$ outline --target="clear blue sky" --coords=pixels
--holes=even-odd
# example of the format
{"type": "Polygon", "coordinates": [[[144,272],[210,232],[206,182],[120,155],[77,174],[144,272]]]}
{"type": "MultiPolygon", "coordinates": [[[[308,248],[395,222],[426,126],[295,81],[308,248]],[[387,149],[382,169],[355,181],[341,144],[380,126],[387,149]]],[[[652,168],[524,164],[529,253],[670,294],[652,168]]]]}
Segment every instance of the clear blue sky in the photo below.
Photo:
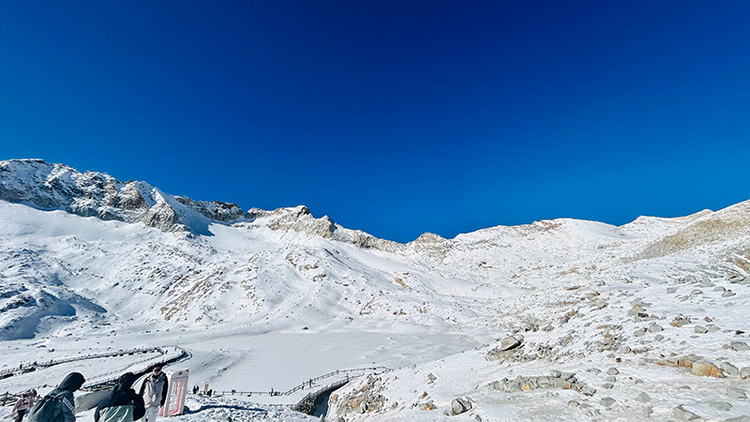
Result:
{"type": "Polygon", "coordinates": [[[89,1],[0,1],[0,159],[39,158],[85,170],[106,172],[121,180],[144,180],[171,194],[237,203],[244,209],[307,205],[315,216],[327,215],[344,226],[405,243],[428,231],[447,237],[496,225],[513,225],[565,216],[621,225],[641,215],[682,216],[707,208],[715,210],[750,198],[750,1],[451,1],[89,1]]]}

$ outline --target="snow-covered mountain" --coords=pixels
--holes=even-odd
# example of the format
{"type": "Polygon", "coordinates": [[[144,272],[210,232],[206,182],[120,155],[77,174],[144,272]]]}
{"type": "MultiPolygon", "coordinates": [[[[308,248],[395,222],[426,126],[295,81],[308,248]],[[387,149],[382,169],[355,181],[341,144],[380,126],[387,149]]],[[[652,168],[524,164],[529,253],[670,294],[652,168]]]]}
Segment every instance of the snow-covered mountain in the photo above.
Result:
{"type": "Polygon", "coordinates": [[[750,202],[679,218],[642,217],[619,228],[598,222],[560,219],[512,227],[495,227],[446,239],[430,233],[404,245],[341,227],[327,217],[315,218],[306,207],[242,211],[237,205],[171,196],[144,182],[121,182],[105,174],[85,172],[39,160],[0,161],[0,339],[19,352],[1,364],[12,366],[41,345],[71,351],[79,340],[147,345],[167,339],[194,352],[188,364],[194,377],[223,389],[263,386],[279,381],[279,366],[286,368],[282,383],[353,365],[380,364],[396,369],[386,375],[352,382],[332,396],[329,420],[577,420],[595,418],[610,420],[688,420],[693,413],[715,421],[750,415],[750,405],[743,396],[750,370],[750,351],[746,351],[750,297],[750,202]],[[708,379],[697,368],[716,368],[708,379]]]}

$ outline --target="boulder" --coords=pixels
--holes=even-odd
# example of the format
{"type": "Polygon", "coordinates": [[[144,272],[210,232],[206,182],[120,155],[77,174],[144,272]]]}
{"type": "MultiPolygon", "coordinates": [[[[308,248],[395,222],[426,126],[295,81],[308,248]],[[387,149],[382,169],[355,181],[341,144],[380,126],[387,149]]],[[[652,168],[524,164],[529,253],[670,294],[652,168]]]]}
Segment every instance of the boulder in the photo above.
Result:
{"type": "Polygon", "coordinates": [[[457,398],[452,401],[451,406],[453,416],[454,415],[458,415],[464,413],[468,411],[472,408],[472,402],[467,398],[457,398]]]}
{"type": "Polygon", "coordinates": [[[694,327],[694,332],[700,334],[704,334],[708,332],[708,329],[702,326],[698,326],[694,327]]]}
{"type": "Polygon", "coordinates": [[[750,350],[750,346],[743,342],[730,342],[730,345],[729,343],[730,348],[736,351],[743,351],[750,350]]]}
{"type": "Polygon", "coordinates": [[[739,375],[742,379],[746,379],[750,378],[750,367],[744,367],[739,371],[739,375]]]}
{"type": "Polygon", "coordinates": [[[736,274],[729,277],[728,280],[731,283],[738,284],[736,283],[741,283],[745,281],[745,277],[741,275],[737,274],[736,274]]]}
{"type": "Polygon", "coordinates": [[[673,409],[673,417],[679,421],[691,421],[699,419],[701,417],[696,414],[684,409],[681,404],[673,409]]]}
{"type": "Polygon", "coordinates": [[[431,401],[421,405],[420,407],[422,410],[429,411],[436,410],[437,408],[437,406],[431,401]]]}
{"type": "Polygon", "coordinates": [[[518,347],[522,344],[521,340],[517,338],[514,336],[508,336],[501,341],[500,347],[500,351],[506,351],[514,349],[518,347]]]}
{"type": "Polygon", "coordinates": [[[727,394],[729,398],[740,399],[746,399],[747,397],[746,391],[743,389],[738,388],[734,387],[729,387],[727,390],[727,394]]]}
{"type": "Polygon", "coordinates": [[[650,397],[644,392],[643,392],[637,396],[636,399],[638,401],[646,403],[651,401],[650,397]]]}
{"type": "Polygon", "coordinates": [[[587,396],[593,396],[596,392],[597,390],[591,387],[586,387],[581,390],[581,393],[587,396]]]}
{"type": "Polygon", "coordinates": [[[649,332],[650,332],[654,333],[663,331],[663,329],[660,325],[653,323],[648,328],[649,332]]]}
{"type": "Polygon", "coordinates": [[[617,375],[620,373],[618,369],[614,367],[612,367],[607,370],[607,374],[612,376],[617,375]]]}
{"type": "Polygon", "coordinates": [[[674,318],[674,320],[669,324],[676,327],[680,327],[684,325],[688,324],[691,322],[689,318],[679,316],[674,318]]]}
{"type": "Polygon", "coordinates": [[[707,376],[719,378],[725,378],[721,370],[713,364],[708,362],[694,362],[692,365],[692,374],[700,376],[707,376]]]}
{"type": "Polygon", "coordinates": [[[644,318],[648,317],[648,313],[644,309],[639,307],[631,308],[628,312],[628,316],[634,316],[640,318],[644,318]]]}
{"type": "Polygon", "coordinates": [[[724,361],[725,362],[721,362],[720,367],[722,371],[726,374],[731,375],[738,375],[739,373],[739,369],[735,366],[728,362],[724,361]]]}
{"type": "Polygon", "coordinates": [[[703,377],[724,378],[724,375],[718,367],[712,363],[708,362],[694,362],[692,367],[693,371],[693,375],[697,375],[703,377]]]}
{"type": "Polygon", "coordinates": [[[700,359],[699,357],[690,355],[679,359],[677,363],[679,367],[683,367],[692,368],[694,363],[699,361],[700,359]]]}
{"type": "Polygon", "coordinates": [[[616,400],[610,397],[605,397],[600,400],[600,402],[601,404],[606,407],[611,407],[616,401],[616,400]]]}
{"type": "Polygon", "coordinates": [[[730,411],[733,407],[730,403],[726,402],[709,402],[710,406],[719,410],[726,411],[730,411]]]}

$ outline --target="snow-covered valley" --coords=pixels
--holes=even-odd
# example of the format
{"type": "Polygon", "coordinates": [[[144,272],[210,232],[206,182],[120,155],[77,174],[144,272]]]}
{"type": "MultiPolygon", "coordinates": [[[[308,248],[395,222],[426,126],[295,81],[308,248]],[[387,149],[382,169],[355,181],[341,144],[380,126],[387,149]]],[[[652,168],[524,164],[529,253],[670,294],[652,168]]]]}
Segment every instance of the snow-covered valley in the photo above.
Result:
{"type": "MultiPolygon", "coordinates": [[[[79,173],[73,169],[36,160],[0,161],[0,370],[90,353],[176,345],[190,352],[190,358],[176,364],[190,370],[191,386],[208,384],[216,391],[285,391],[306,380],[340,369],[386,366],[392,370],[378,376],[357,378],[332,394],[327,421],[694,420],[749,420],[750,333],[750,202],[679,218],[642,217],[621,227],[588,221],[561,219],[511,227],[495,227],[446,239],[428,233],[404,245],[341,227],[327,217],[315,218],[304,206],[268,211],[254,209],[244,212],[233,204],[196,202],[188,198],[171,196],[144,182],[120,182],[100,173],[79,173]]],[[[0,379],[0,391],[47,390],[69,370],[80,370],[90,381],[149,363],[142,361],[71,363],[0,379]]],[[[190,409],[226,407],[179,417],[174,420],[221,420],[235,409],[233,420],[317,420],[288,410],[254,403],[241,413],[237,401],[255,403],[252,397],[191,397],[190,409]]]]}

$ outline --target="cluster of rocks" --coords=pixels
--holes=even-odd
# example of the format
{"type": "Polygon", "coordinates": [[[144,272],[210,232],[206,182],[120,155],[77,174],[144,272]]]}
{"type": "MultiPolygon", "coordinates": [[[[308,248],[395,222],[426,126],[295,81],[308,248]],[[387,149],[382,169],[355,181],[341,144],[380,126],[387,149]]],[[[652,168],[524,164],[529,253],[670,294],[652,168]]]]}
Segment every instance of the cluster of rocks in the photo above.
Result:
{"type": "Polygon", "coordinates": [[[519,335],[514,335],[503,338],[501,341],[500,345],[490,350],[485,357],[489,361],[499,361],[503,362],[508,360],[516,355],[522,350],[523,342],[523,338],[519,335]]]}
{"type": "Polygon", "coordinates": [[[366,384],[358,389],[345,396],[341,397],[336,394],[332,394],[329,399],[329,404],[334,405],[340,401],[344,401],[344,406],[337,406],[344,409],[348,412],[365,413],[377,412],[382,410],[387,400],[380,392],[383,386],[378,387],[378,384],[382,381],[380,377],[369,376],[366,384]]]}
{"type": "MultiPolygon", "coordinates": [[[[672,409],[672,416],[678,421],[685,421],[683,422],[706,420],[698,414],[684,408],[684,405],[679,405],[672,409]]],[[[725,411],[729,411],[732,407],[731,404],[723,402],[712,402],[708,404],[714,408],[725,411]]],[[[745,415],[726,419],[723,422],[750,422],[750,416],[745,415]]]]}
{"type": "Polygon", "coordinates": [[[622,332],[622,326],[618,325],[604,325],[597,328],[605,330],[603,338],[595,342],[595,346],[599,352],[610,351],[618,351],[622,349],[626,338],[622,332]]]}
{"type": "Polygon", "coordinates": [[[485,355],[485,359],[489,361],[510,362],[518,363],[531,361],[545,356],[549,356],[552,352],[552,345],[544,344],[529,343],[527,348],[522,334],[516,334],[503,338],[498,346],[492,349],[485,355]]]}
{"type": "Polygon", "coordinates": [[[519,376],[514,379],[503,378],[502,380],[495,381],[488,386],[494,390],[510,393],[533,390],[543,388],[551,388],[572,389],[588,396],[592,396],[596,393],[595,389],[587,386],[585,382],[576,378],[576,374],[572,373],[566,373],[553,370],[549,376],[519,376]]]}
{"type": "MultiPolygon", "coordinates": [[[[738,376],[743,379],[750,379],[750,367],[739,369],[731,363],[725,360],[717,364],[708,361],[702,357],[692,354],[691,355],[680,357],[673,357],[663,358],[656,361],[658,365],[674,367],[681,367],[690,369],[692,374],[700,376],[707,376],[719,378],[724,378],[730,376],[738,376]]],[[[745,343],[739,342],[731,342],[734,346],[740,348],[744,345],[744,347],[748,347],[745,343]]]]}

